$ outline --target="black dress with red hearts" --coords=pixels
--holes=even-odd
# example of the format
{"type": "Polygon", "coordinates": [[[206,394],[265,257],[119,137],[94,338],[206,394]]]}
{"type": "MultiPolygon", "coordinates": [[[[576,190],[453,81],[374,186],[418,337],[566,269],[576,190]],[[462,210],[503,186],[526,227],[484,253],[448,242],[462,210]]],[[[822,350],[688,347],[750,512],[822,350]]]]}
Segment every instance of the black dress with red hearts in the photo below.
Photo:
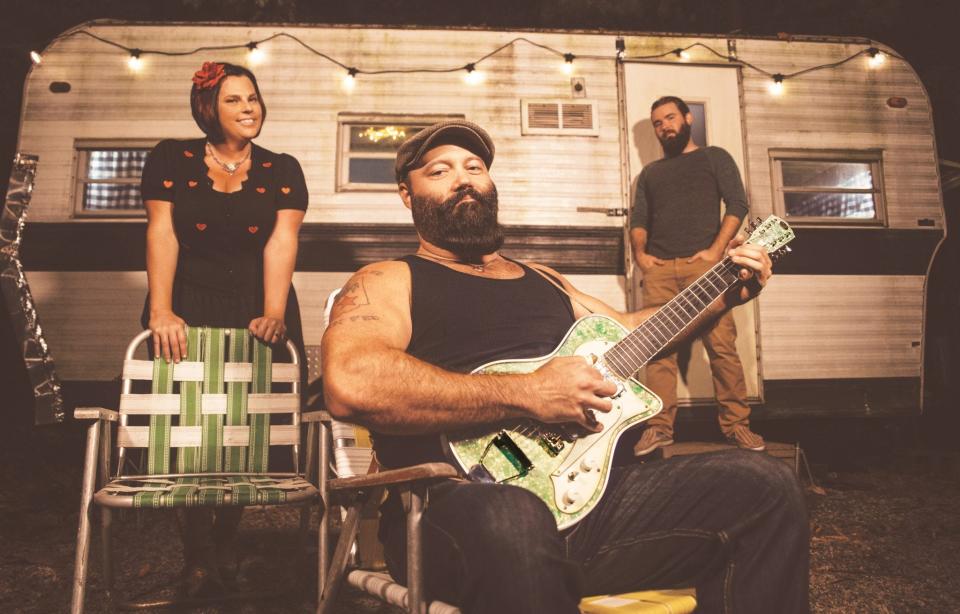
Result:
{"type": "MultiPolygon", "coordinates": [[[[142,172],[141,189],[142,199],[166,201],[173,204],[173,220],[179,248],[173,291],[172,311],[192,326],[208,326],[246,328],[252,319],[263,315],[263,251],[275,225],[278,211],[282,209],[306,210],[308,202],[306,183],[299,163],[291,155],[275,153],[253,144],[247,178],[238,192],[226,193],[215,190],[205,162],[205,139],[175,140],[160,141],[149,156],[142,172]]],[[[285,316],[288,337],[303,351],[302,328],[296,295],[291,284],[285,316]]],[[[149,319],[149,295],[141,319],[146,329],[149,319]]]]}

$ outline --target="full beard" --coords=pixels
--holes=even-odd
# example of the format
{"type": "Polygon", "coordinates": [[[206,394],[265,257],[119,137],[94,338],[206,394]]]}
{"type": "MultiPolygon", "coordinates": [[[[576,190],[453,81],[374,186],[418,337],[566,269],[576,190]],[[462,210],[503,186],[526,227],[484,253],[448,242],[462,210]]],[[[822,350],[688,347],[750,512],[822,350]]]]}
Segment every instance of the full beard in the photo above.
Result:
{"type": "Polygon", "coordinates": [[[673,157],[682,154],[690,140],[691,136],[691,128],[689,124],[684,123],[676,135],[660,139],[661,144],[667,157],[673,157]]]}
{"type": "Polygon", "coordinates": [[[504,242],[503,228],[498,221],[498,195],[494,185],[486,192],[481,192],[469,185],[440,203],[426,196],[411,194],[411,208],[415,226],[420,236],[434,245],[458,255],[464,261],[474,263],[482,262],[482,256],[498,251],[504,242]],[[469,195],[473,202],[459,202],[469,195]]]}

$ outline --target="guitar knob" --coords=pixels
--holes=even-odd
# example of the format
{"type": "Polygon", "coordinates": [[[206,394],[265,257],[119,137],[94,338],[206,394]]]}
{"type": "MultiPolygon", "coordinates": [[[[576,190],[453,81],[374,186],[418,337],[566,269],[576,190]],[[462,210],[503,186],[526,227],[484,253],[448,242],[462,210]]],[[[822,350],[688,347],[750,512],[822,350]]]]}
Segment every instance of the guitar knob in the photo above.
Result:
{"type": "Polygon", "coordinates": [[[573,505],[577,503],[580,499],[580,494],[578,490],[574,488],[569,488],[571,489],[566,490],[563,496],[563,500],[564,504],[568,505],[573,505]]]}
{"type": "Polygon", "coordinates": [[[587,456],[582,459],[580,466],[583,472],[588,472],[593,471],[597,466],[597,462],[595,458],[591,456],[587,456]]]}

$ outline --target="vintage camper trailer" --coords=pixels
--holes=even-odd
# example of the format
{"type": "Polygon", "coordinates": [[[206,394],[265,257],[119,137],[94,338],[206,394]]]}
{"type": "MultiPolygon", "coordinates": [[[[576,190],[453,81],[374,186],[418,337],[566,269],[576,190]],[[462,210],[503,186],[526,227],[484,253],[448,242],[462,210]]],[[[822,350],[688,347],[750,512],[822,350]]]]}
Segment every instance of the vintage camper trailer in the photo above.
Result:
{"type": "MultiPolygon", "coordinates": [[[[27,78],[18,151],[40,158],[21,254],[59,376],[71,387],[114,381],[125,344],[137,331],[146,288],[143,215],[136,185],[146,152],[162,138],[198,136],[188,105],[189,78],[204,59],[253,63],[270,113],[258,143],[299,158],[311,192],[294,282],[300,295],[307,345],[313,354],[321,341],[323,300],[361,264],[408,253],[416,242],[408,214],[396,194],[390,170],[393,151],[403,135],[443,117],[466,117],[488,128],[498,145],[492,175],[498,186],[509,255],[552,264],[583,289],[620,308],[636,306],[638,275],[624,241],[632,178],[661,154],[647,117],[651,101],[675,93],[693,103],[701,144],[720,145],[732,154],[744,175],[753,217],[775,213],[789,220],[797,233],[793,254],[780,263],[776,279],[757,302],[738,308],[739,350],[746,366],[749,391],[760,416],[823,412],[833,415],[916,411],[920,405],[925,280],[930,257],[943,235],[943,216],[930,105],[918,75],[897,53],[869,40],[798,37],[787,39],[633,33],[547,32],[355,27],[150,24],[93,22],[55,39],[27,78]],[[164,53],[226,46],[234,49],[178,55],[164,53]]],[[[695,406],[712,395],[703,349],[693,347],[680,393],[695,406]]]]}

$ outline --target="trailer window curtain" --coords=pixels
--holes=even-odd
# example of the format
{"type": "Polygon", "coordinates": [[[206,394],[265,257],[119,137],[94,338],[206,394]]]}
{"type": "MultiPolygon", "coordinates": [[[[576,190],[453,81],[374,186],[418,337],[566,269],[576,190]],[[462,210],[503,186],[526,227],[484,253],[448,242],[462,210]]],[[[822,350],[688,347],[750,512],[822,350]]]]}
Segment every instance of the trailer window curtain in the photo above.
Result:
{"type": "Polygon", "coordinates": [[[801,223],[853,225],[881,225],[885,223],[885,216],[882,183],[882,156],[880,151],[815,150],[771,150],[771,157],[775,202],[778,213],[789,220],[801,223]]]}
{"type": "Polygon", "coordinates": [[[80,143],[77,147],[77,160],[75,212],[78,217],[91,216],[138,216],[145,214],[140,192],[140,181],[143,167],[152,145],[139,144],[125,145],[80,143]]]}

